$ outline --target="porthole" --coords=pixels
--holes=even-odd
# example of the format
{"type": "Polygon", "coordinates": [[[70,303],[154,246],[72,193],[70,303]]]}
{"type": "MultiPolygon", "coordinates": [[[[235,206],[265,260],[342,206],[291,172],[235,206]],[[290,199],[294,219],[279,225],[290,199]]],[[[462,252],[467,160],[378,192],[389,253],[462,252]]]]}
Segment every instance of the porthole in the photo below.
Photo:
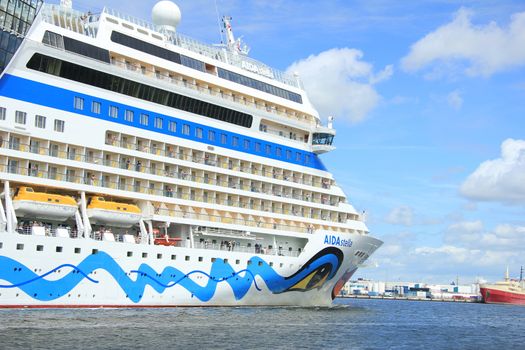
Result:
{"type": "Polygon", "coordinates": [[[199,257],[198,260],[200,262],[204,261],[203,260],[203,257],[199,257]]]}
{"type": "Polygon", "coordinates": [[[272,262],[270,262],[269,265],[271,267],[273,267],[274,263],[272,262]]]}
{"type": "Polygon", "coordinates": [[[24,244],[19,244],[21,243],[17,244],[16,249],[19,250],[23,250],[24,248],[24,244]]]}
{"type": "Polygon", "coordinates": [[[176,255],[171,255],[171,260],[176,260],[176,255]]]}
{"type": "Polygon", "coordinates": [[[133,256],[133,252],[129,251],[127,253],[127,257],[132,257],[133,256]]]}
{"type": "Polygon", "coordinates": [[[40,251],[39,252],[43,251],[44,248],[43,245],[37,245],[36,247],[36,251],[40,251]]]}
{"type": "Polygon", "coordinates": [[[216,260],[216,258],[211,258],[211,262],[214,263],[216,260]]]}
{"type": "Polygon", "coordinates": [[[3,242],[0,242],[0,249],[4,248],[3,247],[3,242]]]}
{"type": "Polygon", "coordinates": [[[81,248],[78,248],[78,247],[74,249],[74,253],[76,254],[80,254],[81,252],[81,248]]]}
{"type": "Polygon", "coordinates": [[[248,266],[252,264],[252,261],[250,260],[248,260],[247,263],[248,266]]]}
{"type": "Polygon", "coordinates": [[[98,249],[92,249],[92,253],[93,255],[98,253],[98,249]]]}
{"type": "Polygon", "coordinates": [[[148,253],[144,252],[142,254],[142,258],[147,258],[148,257],[148,253]]]}
{"type": "Polygon", "coordinates": [[[56,252],[59,253],[61,253],[63,251],[63,247],[59,246],[56,247],[56,252]]]}
{"type": "Polygon", "coordinates": [[[228,263],[229,260],[227,259],[228,258],[224,259],[224,262],[225,264],[228,263]]]}
{"type": "Polygon", "coordinates": [[[157,255],[157,259],[162,259],[162,254],[158,253],[157,255]]]}
{"type": "Polygon", "coordinates": [[[241,264],[240,263],[240,260],[236,260],[235,263],[237,265],[241,264]]]}
{"type": "Polygon", "coordinates": [[[190,261],[190,256],[185,256],[185,261],[190,261]]]}
{"type": "Polygon", "coordinates": [[[260,260],[258,263],[258,266],[262,266],[263,264],[262,260],[261,262],[260,260]]]}

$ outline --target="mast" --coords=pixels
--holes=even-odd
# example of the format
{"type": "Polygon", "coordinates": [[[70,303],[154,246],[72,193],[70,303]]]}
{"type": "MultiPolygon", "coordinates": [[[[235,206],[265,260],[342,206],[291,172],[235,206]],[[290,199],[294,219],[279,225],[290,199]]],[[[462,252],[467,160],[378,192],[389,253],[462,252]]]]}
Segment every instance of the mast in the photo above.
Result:
{"type": "Polygon", "coordinates": [[[524,281],[523,280],[523,266],[521,266],[520,275],[520,282],[524,281]]]}

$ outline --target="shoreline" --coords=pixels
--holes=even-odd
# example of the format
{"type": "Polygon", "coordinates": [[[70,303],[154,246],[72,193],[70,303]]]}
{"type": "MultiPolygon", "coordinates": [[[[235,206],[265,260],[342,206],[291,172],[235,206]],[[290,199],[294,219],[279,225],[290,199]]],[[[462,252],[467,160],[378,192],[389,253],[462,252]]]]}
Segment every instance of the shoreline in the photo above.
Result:
{"type": "Polygon", "coordinates": [[[444,302],[467,303],[483,303],[479,300],[467,299],[438,298],[428,298],[406,297],[397,297],[379,296],[357,295],[338,295],[337,298],[362,299],[386,300],[402,300],[406,301],[433,302],[444,302]]]}

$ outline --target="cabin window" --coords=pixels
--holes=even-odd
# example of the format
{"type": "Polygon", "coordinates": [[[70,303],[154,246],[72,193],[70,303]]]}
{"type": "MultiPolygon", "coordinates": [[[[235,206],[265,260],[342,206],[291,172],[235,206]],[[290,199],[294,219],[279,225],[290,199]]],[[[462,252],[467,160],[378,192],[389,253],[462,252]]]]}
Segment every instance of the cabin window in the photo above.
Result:
{"type": "Polygon", "coordinates": [[[101,112],[101,103],[93,100],[91,108],[91,112],[95,114],[100,114],[101,112]]]}
{"type": "Polygon", "coordinates": [[[200,139],[202,139],[203,135],[203,131],[202,128],[197,127],[196,129],[195,127],[195,136],[200,139]]]}
{"type": "Polygon", "coordinates": [[[54,123],[54,131],[58,132],[62,132],[63,134],[64,130],[65,122],[62,120],[60,120],[56,119],[54,123]]]}
{"type": "Polygon", "coordinates": [[[176,131],[177,123],[173,121],[169,121],[168,126],[169,131],[175,133],[176,133],[176,131]]]}
{"type": "Polygon", "coordinates": [[[118,118],[118,107],[114,106],[110,106],[109,109],[109,116],[112,118],[116,118],[114,119],[118,118]]]}
{"type": "Polygon", "coordinates": [[[227,135],[225,134],[221,134],[221,142],[222,144],[226,144],[227,142],[227,135]]]}
{"type": "Polygon", "coordinates": [[[61,253],[63,251],[63,247],[59,246],[56,247],[56,252],[59,253],[61,253]]]}
{"type": "Polygon", "coordinates": [[[176,255],[171,255],[171,260],[176,260],[176,255]]]}
{"type": "Polygon", "coordinates": [[[16,249],[19,250],[23,250],[24,248],[24,244],[19,244],[21,243],[17,244],[16,249]]]}
{"type": "Polygon", "coordinates": [[[45,129],[46,125],[46,118],[45,116],[37,115],[35,117],[35,127],[43,129],[45,129]]]}
{"type": "Polygon", "coordinates": [[[185,261],[190,261],[190,256],[185,256],[185,261]]]}
{"type": "Polygon", "coordinates": [[[164,128],[163,127],[163,119],[159,117],[156,117],[154,123],[155,128],[160,129],[164,128]]]}
{"type": "Polygon", "coordinates": [[[6,118],[6,108],[4,107],[0,107],[0,120],[5,120],[6,118]]]}
{"type": "Polygon", "coordinates": [[[209,132],[208,130],[208,140],[211,141],[215,141],[215,132],[210,130],[209,132]]]}
{"type": "Polygon", "coordinates": [[[16,111],[15,118],[15,123],[25,125],[26,123],[27,113],[25,112],[20,111],[16,111]]]}
{"type": "Polygon", "coordinates": [[[190,133],[190,126],[188,124],[184,124],[183,126],[182,133],[185,135],[189,135],[190,133]]]}
{"type": "Polygon", "coordinates": [[[37,245],[36,247],[36,251],[41,252],[42,252],[44,248],[43,245],[37,245]]]}
{"type": "Polygon", "coordinates": [[[162,259],[162,254],[158,253],[160,254],[157,254],[157,259],[162,259]]]}
{"type": "Polygon", "coordinates": [[[140,123],[141,125],[145,125],[145,126],[149,125],[149,116],[147,114],[141,113],[140,118],[140,123]]]}
{"type": "Polygon", "coordinates": [[[240,263],[240,260],[236,260],[235,263],[237,265],[241,264],[240,263]]]}
{"type": "Polygon", "coordinates": [[[125,121],[132,123],[134,120],[134,112],[130,110],[126,110],[125,113],[125,121]]]}
{"type": "Polygon", "coordinates": [[[142,253],[142,258],[147,258],[148,256],[149,255],[145,252],[142,253]]]}
{"type": "Polygon", "coordinates": [[[128,251],[127,253],[127,257],[132,257],[133,256],[133,252],[132,251],[128,251]]]}
{"type": "Polygon", "coordinates": [[[74,249],[74,253],[76,254],[80,254],[81,252],[81,248],[78,248],[78,247],[74,249]]]}
{"type": "Polygon", "coordinates": [[[84,99],[76,96],[75,98],[74,96],[74,108],[78,110],[83,110],[84,108],[84,99]]]}

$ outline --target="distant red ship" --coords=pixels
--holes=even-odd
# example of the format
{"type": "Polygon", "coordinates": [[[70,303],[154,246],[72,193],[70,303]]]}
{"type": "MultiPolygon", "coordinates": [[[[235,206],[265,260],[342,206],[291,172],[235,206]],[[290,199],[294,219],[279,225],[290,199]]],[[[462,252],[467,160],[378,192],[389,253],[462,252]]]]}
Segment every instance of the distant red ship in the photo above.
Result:
{"type": "Polygon", "coordinates": [[[510,304],[519,305],[525,305],[525,282],[523,279],[523,268],[522,266],[519,281],[511,280],[509,276],[508,268],[507,270],[504,281],[493,284],[485,284],[480,286],[480,290],[482,297],[484,303],[510,304]]]}

